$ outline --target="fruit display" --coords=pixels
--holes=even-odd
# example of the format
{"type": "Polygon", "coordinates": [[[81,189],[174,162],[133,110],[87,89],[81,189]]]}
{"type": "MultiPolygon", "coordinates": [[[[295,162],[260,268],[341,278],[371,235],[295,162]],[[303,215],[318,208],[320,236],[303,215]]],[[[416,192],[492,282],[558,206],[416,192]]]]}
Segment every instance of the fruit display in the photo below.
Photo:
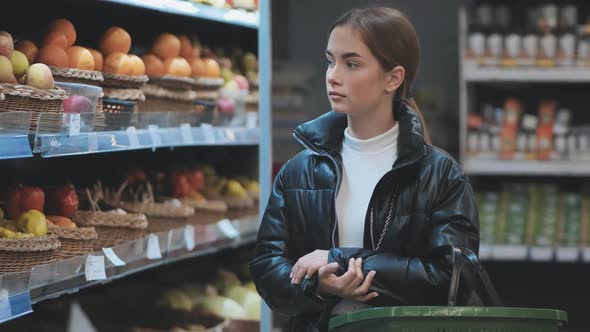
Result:
{"type": "Polygon", "coordinates": [[[223,318],[235,320],[243,320],[260,321],[261,298],[253,287],[251,282],[242,283],[235,274],[228,270],[220,269],[217,273],[217,277],[213,281],[214,285],[203,285],[187,284],[166,290],[162,292],[158,301],[158,305],[172,309],[201,312],[214,315],[223,318]]]}
{"type": "Polygon", "coordinates": [[[37,210],[31,209],[19,215],[17,219],[13,220],[3,219],[0,220],[0,238],[15,239],[40,237],[45,236],[48,232],[47,220],[44,214],[37,210]]]}

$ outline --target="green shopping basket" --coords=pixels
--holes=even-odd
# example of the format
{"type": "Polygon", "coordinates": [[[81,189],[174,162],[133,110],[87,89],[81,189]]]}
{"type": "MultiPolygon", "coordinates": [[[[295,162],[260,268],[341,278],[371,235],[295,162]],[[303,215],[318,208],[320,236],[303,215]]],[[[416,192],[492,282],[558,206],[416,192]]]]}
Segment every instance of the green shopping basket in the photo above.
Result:
{"type": "Polygon", "coordinates": [[[487,274],[474,253],[467,249],[448,247],[452,256],[453,270],[448,301],[448,306],[410,306],[369,308],[336,316],[329,320],[329,331],[336,332],[362,331],[367,332],[496,332],[556,332],[567,323],[567,316],[566,312],[559,310],[528,308],[516,308],[502,307],[498,296],[487,274]],[[464,261],[468,262],[474,269],[493,307],[483,307],[455,306],[460,276],[464,261]]]}

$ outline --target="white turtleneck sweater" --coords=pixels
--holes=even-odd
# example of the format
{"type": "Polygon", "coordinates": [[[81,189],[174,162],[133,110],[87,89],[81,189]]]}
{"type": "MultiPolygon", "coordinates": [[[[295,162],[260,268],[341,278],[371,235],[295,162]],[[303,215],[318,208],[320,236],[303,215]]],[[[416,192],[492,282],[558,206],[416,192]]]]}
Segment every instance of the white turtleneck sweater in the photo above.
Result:
{"type": "MultiPolygon", "coordinates": [[[[336,215],[338,220],[339,242],[339,247],[350,247],[363,248],[363,243],[365,219],[370,199],[377,183],[392,167],[397,158],[398,123],[394,127],[381,135],[365,140],[352,137],[348,127],[345,131],[341,154],[343,163],[343,170],[341,186],[336,198],[336,215]]],[[[365,304],[348,300],[344,300],[339,302],[333,310],[331,314],[339,314],[364,308],[365,304]]]]}

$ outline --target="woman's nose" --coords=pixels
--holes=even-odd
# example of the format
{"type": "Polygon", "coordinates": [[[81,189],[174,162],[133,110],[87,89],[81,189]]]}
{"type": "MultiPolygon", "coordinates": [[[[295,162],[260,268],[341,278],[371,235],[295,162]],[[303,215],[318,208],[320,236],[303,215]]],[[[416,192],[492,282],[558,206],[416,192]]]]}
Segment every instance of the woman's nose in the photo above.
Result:
{"type": "Polygon", "coordinates": [[[327,75],[327,80],[330,85],[341,85],[341,80],[338,73],[338,69],[336,65],[330,68],[329,68],[326,75],[327,75]]]}

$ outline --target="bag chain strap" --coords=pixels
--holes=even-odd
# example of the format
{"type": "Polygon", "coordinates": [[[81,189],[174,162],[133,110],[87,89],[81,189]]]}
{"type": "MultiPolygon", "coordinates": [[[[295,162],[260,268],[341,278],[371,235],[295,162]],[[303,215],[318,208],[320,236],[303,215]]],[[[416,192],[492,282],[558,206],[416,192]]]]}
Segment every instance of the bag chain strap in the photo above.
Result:
{"type": "MultiPolygon", "coordinates": [[[[391,202],[386,220],[385,224],[380,236],[377,246],[377,247],[373,249],[377,251],[381,249],[380,248],[384,239],[386,233],[391,222],[391,219],[394,206],[396,198],[395,194],[391,202]]],[[[371,224],[374,224],[374,208],[371,208],[371,224]]]]}

